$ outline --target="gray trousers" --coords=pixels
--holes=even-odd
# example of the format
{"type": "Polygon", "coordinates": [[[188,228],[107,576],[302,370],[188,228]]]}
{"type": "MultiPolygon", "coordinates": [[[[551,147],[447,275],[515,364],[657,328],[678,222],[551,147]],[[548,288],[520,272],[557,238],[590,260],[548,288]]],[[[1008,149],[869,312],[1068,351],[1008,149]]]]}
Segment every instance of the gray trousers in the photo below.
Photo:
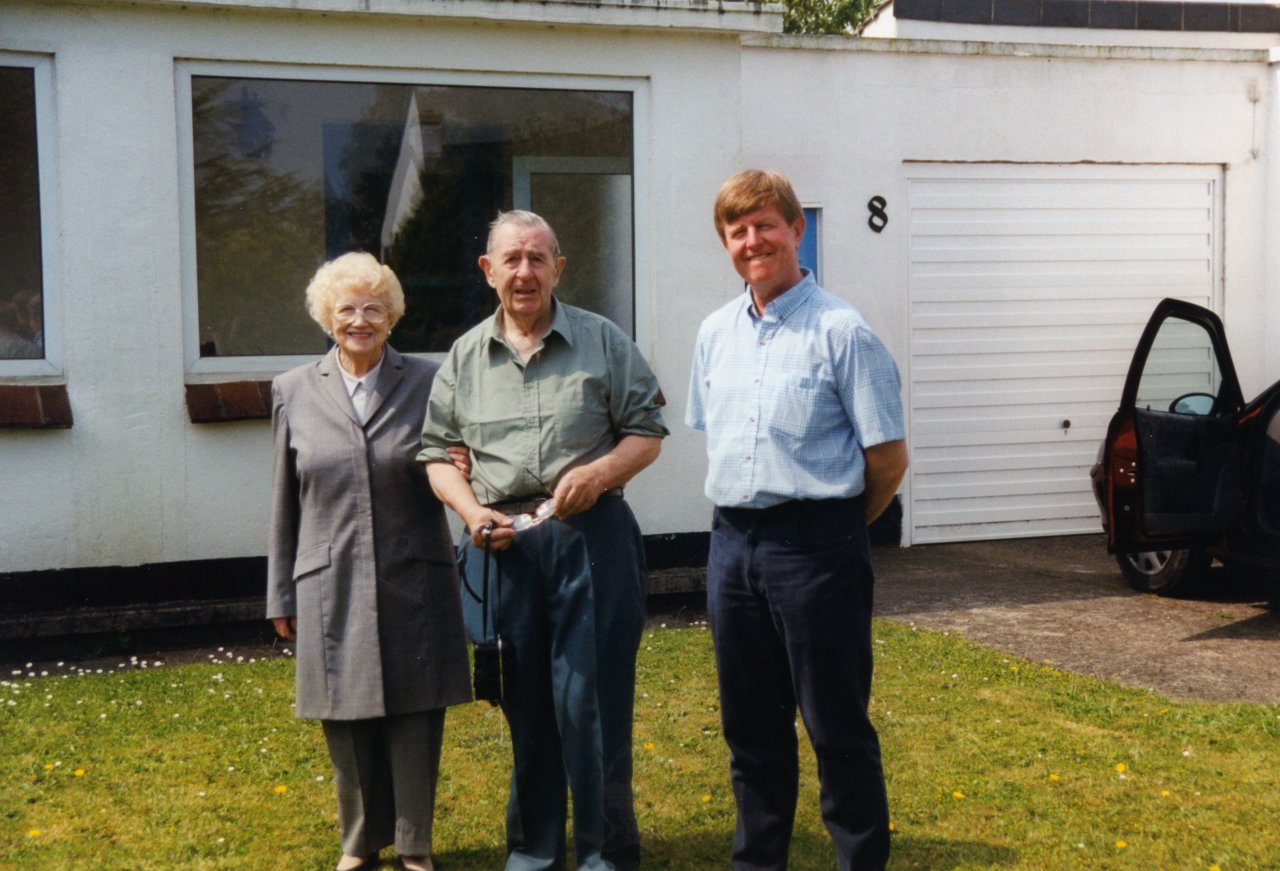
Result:
{"type": "Polygon", "coordinates": [[[429,856],[432,851],[432,824],[446,710],[437,710],[351,721],[323,720],[322,724],[334,772],[342,849],[346,855],[366,857],[393,843],[398,856],[429,856]]]}

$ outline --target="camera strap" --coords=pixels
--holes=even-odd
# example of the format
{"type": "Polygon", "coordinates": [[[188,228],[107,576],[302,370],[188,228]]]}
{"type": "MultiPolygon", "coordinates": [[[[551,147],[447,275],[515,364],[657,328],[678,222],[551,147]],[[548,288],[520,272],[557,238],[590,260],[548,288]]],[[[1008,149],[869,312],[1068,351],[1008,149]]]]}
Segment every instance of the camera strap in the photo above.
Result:
{"type": "Polygon", "coordinates": [[[489,523],[481,530],[484,541],[484,557],[483,561],[481,605],[482,611],[482,641],[489,641],[488,625],[489,621],[488,593],[489,589],[489,575],[491,556],[495,564],[495,598],[494,635],[497,636],[496,621],[496,612],[501,610],[501,562],[500,555],[492,555],[491,546],[491,537],[494,527],[493,523],[489,523]]]}

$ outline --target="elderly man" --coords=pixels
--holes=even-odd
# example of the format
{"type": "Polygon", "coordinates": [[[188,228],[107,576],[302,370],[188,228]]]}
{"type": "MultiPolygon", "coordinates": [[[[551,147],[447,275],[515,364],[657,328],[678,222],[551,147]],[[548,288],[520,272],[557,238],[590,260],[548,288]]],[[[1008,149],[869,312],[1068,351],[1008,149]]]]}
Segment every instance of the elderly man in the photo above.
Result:
{"type": "MultiPolygon", "coordinates": [[[[552,228],[535,213],[514,211],[498,215],[478,265],[500,298],[498,312],[457,340],[441,367],[428,404],[420,456],[436,494],[467,524],[459,559],[470,590],[482,590],[487,547],[492,558],[489,623],[514,650],[514,676],[501,705],[511,728],[514,764],[507,818],[508,871],[565,868],[566,772],[573,799],[574,850],[578,868],[636,868],[639,849],[631,786],[631,742],[636,656],[643,626],[644,589],[642,540],[634,518],[622,495],[622,486],[657,457],[666,431],[659,409],[664,403],[656,378],[629,337],[604,318],[557,301],[552,295],[566,264],[552,228]],[[555,512],[550,520],[517,532],[512,517],[546,511],[549,499],[555,512]],[[448,449],[463,445],[471,449],[471,481],[452,462],[448,449]]],[[[464,612],[472,638],[482,637],[480,601],[464,595],[464,612]]]]}
{"type": "Polygon", "coordinates": [[[888,351],[853,307],[823,290],[798,263],[798,248],[806,225],[791,183],[777,173],[749,170],[729,178],[716,197],[715,227],[747,291],[705,319],[697,338],[686,421],[706,433],[710,463],[705,492],[715,505],[708,565],[708,608],[718,669],[724,735],[731,752],[731,778],[738,816],[731,863],[738,870],[786,869],[799,783],[795,714],[798,706],[817,757],[823,819],[836,844],[839,869],[883,869],[889,853],[888,810],[878,740],[867,713],[872,673],[871,617],[873,580],[866,525],[888,507],[908,463],[897,369],[888,351]]]}

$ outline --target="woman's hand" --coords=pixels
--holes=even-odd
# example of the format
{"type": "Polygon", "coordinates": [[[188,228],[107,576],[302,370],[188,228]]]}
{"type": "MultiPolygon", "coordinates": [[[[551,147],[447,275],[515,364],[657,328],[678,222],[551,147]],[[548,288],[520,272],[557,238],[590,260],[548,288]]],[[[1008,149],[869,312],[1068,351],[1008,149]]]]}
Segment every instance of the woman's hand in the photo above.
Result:
{"type": "Polygon", "coordinates": [[[464,445],[457,445],[455,446],[449,446],[445,449],[453,463],[454,467],[460,472],[468,482],[471,478],[471,460],[469,448],[464,445]]]}
{"type": "Polygon", "coordinates": [[[289,641],[296,641],[297,637],[296,631],[297,627],[296,620],[296,616],[291,616],[287,617],[278,617],[272,618],[272,622],[279,637],[289,641]]]}

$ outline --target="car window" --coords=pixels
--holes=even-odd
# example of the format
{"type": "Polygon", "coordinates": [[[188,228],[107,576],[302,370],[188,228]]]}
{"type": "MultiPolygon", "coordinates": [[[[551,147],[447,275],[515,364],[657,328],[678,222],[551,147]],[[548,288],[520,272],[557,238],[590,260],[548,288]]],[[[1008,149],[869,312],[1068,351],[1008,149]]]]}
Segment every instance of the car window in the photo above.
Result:
{"type": "Polygon", "coordinates": [[[1194,414],[1209,414],[1221,389],[1222,377],[1210,334],[1198,324],[1174,316],[1166,319],[1160,327],[1146,361],[1138,388],[1136,408],[1194,414]]]}
{"type": "Polygon", "coordinates": [[[1274,402],[1268,412],[1270,416],[1264,433],[1259,466],[1259,512],[1258,521],[1263,530],[1273,535],[1280,535],[1280,405],[1274,402]]]}

